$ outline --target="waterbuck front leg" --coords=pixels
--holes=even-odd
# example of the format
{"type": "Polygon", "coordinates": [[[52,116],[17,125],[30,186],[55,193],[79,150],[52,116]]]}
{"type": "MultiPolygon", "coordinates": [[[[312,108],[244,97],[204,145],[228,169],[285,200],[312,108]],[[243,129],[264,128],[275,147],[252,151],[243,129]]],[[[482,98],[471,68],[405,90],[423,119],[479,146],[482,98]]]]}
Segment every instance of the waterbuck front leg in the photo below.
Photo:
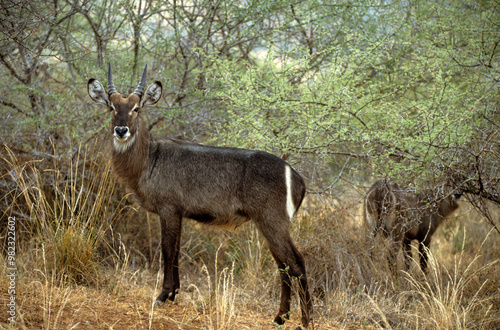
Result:
{"type": "Polygon", "coordinates": [[[419,242],[420,265],[422,271],[425,273],[427,270],[428,256],[429,248],[431,241],[430,236],[432,235],[427,235],[426,239],[422,242],[419,242]]]}
{"type": "Polygon", "coordinates": [[[407,271],[410,269],[411,263],[411,256],[412,258],[411,249],[411,240],[404,238],[403,243],[403,249],[404,257],[405,267],[407,271]]]}
{"type": "Polygon", "coordinates": [[[177,292],[180,287],[179,272],[179,256],[181,235],[182,217],[178,212],[165,212],[160,215],[161,227],[161,239],[162,253],[164,264],[164,277],[162,289],[156,300],[156,301],[160,303],[164,302],[168,299],[173,301],[177,292]]]}
{"type": "Polygon", "coordinates": [[[398,270],[397,259],[398,253],[402,246],[404,247],[405,242],[404,233],[402,227],[397,223],[388,235],[389,241],[388,258],[388,262],[389,268],[392,274],[396,275],[398,270]]]}

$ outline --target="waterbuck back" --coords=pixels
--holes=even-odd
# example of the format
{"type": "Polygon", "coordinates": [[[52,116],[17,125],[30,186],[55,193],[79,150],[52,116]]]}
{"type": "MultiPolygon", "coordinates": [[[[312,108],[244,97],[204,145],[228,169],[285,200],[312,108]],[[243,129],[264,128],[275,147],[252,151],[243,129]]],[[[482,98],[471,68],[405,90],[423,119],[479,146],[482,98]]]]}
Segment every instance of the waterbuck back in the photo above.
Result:
{"type": "Polygon", "coordinates": [[[281,301],[279,311],[273,321],[282,325],[290,314],[291,278],[298,278],[303,327],[308,326],[312,309],[304,260],[294,244],[289,233],[290,222],[301,204],[305,194],[305,185],[301,176],[282,159],[266,152],[233,148],[207,146],[171,139],[156,139],[151,136],[141,115],[144,107],[158,103],[162,93],[162,84],[158,81],[145,88],[146,68],[139,84],[133,93],[125,98],[119,94],[113,84],[110,65],[108,71],[108,90],[96,78],[88,81],[88,93],[93,100],[107,106],[111,112],[113,145],[111,159],[114,173],[122,184],[132,193],[143,208],[159,215],[161,224],[162,252],[164,263],[164,283],[156,301],[173,300],[180,287],[179,274],[179,256],[182,220],[188,218],[209,225],[238,227],[251,219],[266,240],[281,273],[281,301]]]}
{"type": "Polygon", "coordinates": [[[447,188],[446,186],[433,189],[427,189],[417,193],[407,187],[403,188],[399,185],[389,180],[380,180],[375,182],[365,196],[363,209],[365,223],[372,232],[370,237],[374,238],[378,232],[391,239],[392,245],[389,254],[389,264],[394,271],[397,252],[401,245],[403,248],[406,268],[409,269],[411,253],[411,241],[416,239],[419,243],[420,261],[421,270],[425,271],[427,267],[428,251],[432,236],[444,219],[449,216],[459,207],[458,200],[461,195],[452,193],[452,189],[447,188]]]}

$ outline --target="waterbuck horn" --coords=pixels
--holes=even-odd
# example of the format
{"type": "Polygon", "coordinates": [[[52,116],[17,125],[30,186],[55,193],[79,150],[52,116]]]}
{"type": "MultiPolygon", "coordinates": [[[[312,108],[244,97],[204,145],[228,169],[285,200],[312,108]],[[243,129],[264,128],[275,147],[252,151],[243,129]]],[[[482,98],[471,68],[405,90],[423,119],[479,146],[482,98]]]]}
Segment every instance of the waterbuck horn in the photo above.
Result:
{"type": "Polygon", "coordinates": [[[143,94],[146,82],[147,64],[146,64],[143,72],[142,77],[140,82],[133,93],[134,94],[139,95],[137,96],[142,97],[142,93],[143,94]]]}
{"type": "Polygon", "coordinates": [[[108,95],[113,95],[111,94],[117,93],[117,91],[113,84],[111,69],[111,65],[109,61],[108,66],[108,80],[107,84],[108,88],[108,95]]]}

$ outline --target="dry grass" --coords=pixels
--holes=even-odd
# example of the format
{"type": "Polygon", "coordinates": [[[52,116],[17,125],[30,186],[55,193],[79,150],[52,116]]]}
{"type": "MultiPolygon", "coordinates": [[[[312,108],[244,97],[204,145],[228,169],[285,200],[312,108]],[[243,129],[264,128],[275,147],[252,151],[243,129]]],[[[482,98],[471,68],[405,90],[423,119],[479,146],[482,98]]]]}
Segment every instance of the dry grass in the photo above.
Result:
{"type": "MultiPolygon", "coordinates": [[[[81,148],[48,164],[35,161],[23,161],[7,148],[1,164],[7,169],[1,179],[8,188],[3,201],[9,200],[9,208],[3,213],[1,233],[4,238],[6,215],[18,218],[17,283],[17,321],[15,328],[70,329],[90,328],[107,329],[279,329],[294,329],[299,323],[298,296],[294,296],[291,320],[281,327],[270,324],[279,304],[279,274],[264,242],[252,224],[246,224],[234,231],[216,231],[186,220],[184,229],[181,257],[181,291],[175,302],[154,309],[152,304],[162,282],[159,228],[156,218],[130,206],[112,177],[106,157],[81,148]]],[[[293,237],[305,257],[314,301],[314,329],[371,329],[380,327],[399,329],[488,329],[500,327],[500,274],[499,257],[500,237],[466,204],[456,217],[448,220],[433,237],[428,274],[421,273],[416,262],[408,272],[401,271],[394,278],[389,272],[382,245],[375,245],[372,255],[360,219],[360,196],[354,194],[340,202],[321,196],[309,195],[291,228],[293,237]]],[[[0,302],[3,307],[9,297],[6,289],[6,255],[0,254],[0,302]]],[[[0,327],[10,329],[14,326],[0,319],[0,327]]]]}
{"type": "Polygon", "coordinates": [[[107,198],[113,194],[115,187],[115,180],[111,179],[110,163],[104,163],[91,159],[87,150],[83,151],[79,148],[69,161],[67,168],[58,168],[40,169],[35,161],[20,163],[10,149],[4,148],[9,157],[2,158],[10,169],[4,179],[15,182],[16,188],[9,192],[13,199],[10,209],[6,213],[21,214],[17,217],[31,229],[26,232],[32,239],[24,244],[32,244],[33,248],[30,252],[35,264],[43,264],[45,272],[53,273],[55,279],[84,284],[95,284],[99,277],[100,258],[97,250],[105,243],[104,236],[116,214],[112,213],[112,199],[107,198]]]}

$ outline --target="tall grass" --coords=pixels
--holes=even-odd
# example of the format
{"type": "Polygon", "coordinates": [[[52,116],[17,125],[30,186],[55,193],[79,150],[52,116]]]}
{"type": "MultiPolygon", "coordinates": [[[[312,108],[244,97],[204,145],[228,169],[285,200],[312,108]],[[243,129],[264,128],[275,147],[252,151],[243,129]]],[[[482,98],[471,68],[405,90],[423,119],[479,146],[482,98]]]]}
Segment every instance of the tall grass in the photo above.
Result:
{"type": "Polygon", "coordinates": [[[230,267],[224,267],[219,271],[218,261],[220,245],[215,254],[215,273],[212,278],[211,273],[206,265],[202,266],[201,272],[205,277],[207,290],[201,289],[196,285],[191,285],[189,290],[195,293],[190,300],[196,309],[199,309],[204,316],[207,328],[211,330],[222,329],[237,329],[236,322],[237,288],[234,284],[234,262],[232,262],[230,267]]]}
{"type": "MultiPolygon", "coordinates": [[[[212,329],[228,329],[233,328],[233,322],[235,318],[236,308],[236,288],[234,285],[234,261],[230,267],[225,267],[220,271],[216,267],[215,276],[215,288],[211,289],[211,285],[209,291],[213,297],[213,301],[215,313],[215,317],[210,318],[211,322],[210,323],[212,329]]],[[[209,274],[207,273],[208,282],[211,282],[209,274]]],[[[219,251],[217,251],[216,258],[216,264],[217,260],[219,251]]]]}
{"type": "Polygon", "coordinates": [[[500,281],[499,254],[495,248],[500,240],[495,232],[478,235],[490,226],[479,221],[478,215],[470,211],[467,205],[462,206],[460,219],[448,219],[433,239],[431,247],[428,274],[423,274],[420,270],[417,256],[408,272],[399,271],[395,276],[389,271],[383,244],[375,243],[372,256],[368,251],[372,243],[366,239],[366,230],[361,226],[360,209],[350,200],[335,205],[330,201],[316,198],[308,201],[300,215],[294,231],[298,237],[299,247],[304,253],[307,263],[308,275],[314,295],[315,312],[326,316],[319,325],[320,328],[350,328],[355,324],[360,327],[370,326],[400,329],[480,329],[495,328],[500,325],[500,295],[497,288],[500,281]],[[474,240],[464,240],[466,225],[475,233],[474,240]],[[461,237],[464,243],[456,254],[456,241],[453,237],[461,237]]]}
{"type": "Polygon", "coordinates": [[[481,291],[489,284],[488,277],[482,281],[477,281],[499,261],[495,260],[483,265],[479,264],[479,251],[471,261],[466,262],[463,247],[461,252],[456,255],[451,269],[441,264],[431,252],[430,257],[430,264],[429,273],[424,275],[424,279],[420,280],[410,273],[406,273],[406,278],[412,288],[408,293],[415,297],[415,311],[412,315],[418,323],[430,328],[477,329],[488,329],[491,325],[489,315],[492,308],[494,298],[488,295],[483,296],[481,291]]]}
{"type": "Polygon", "coordinates": [[[484,265],[477,265],[479,259],[478,255],[471,261],[466,261],[464,255],[457,256],[451,269],[439,262],[431,251],[429,255],[429,274],[424,274],[418,269],[417,273],[400,271],[401,276],[408,285],[403,284],[390,289],[380,287],[373,293],[364,293],[362,301],[369,301],[361,313],[364,324],[374,324],[381,327],[403,329],[489,329],[498,327],[498,307],[494,308],[495,302],[499,297],[483,292],[491,282],[487,279],[481,279],[494,269],[497,260],[484,265]]]}
{"type": "Polygon", "coordinates": [[[111,178],[110,163],[92,154],[90,149],[79,146],[73,156],[69,156],[67,161],[63,161],[64,157],[54,157],[53,166],[42,169],[41,161],[20,161],[10,149],[6,147],[7,156],[2,159],[9,168],[5,179],[15,183],[15,187],[9,192],[12,199],[10,209],[6,213],[17,214],[20,223],[24,224],[26,231],[24,236],[31,236],[32,249],[35,264],[52,273],[56,279],[75,283],[94,284],[99,280],[99,269],[102,259],[98,251],[106,245],[105,234],[116,215],[111,197],[114,193],[116,181],[111,178]]]}
{"type": "MultiPolygon", "coordinates": [[[[4,169],[0,189],[9,188],[1,202],[10,201],[2,216],[16,216],[21,243],[17,257],[23,294],[27,292],[26,299],[21,295],[18,328],[33,328],[55,329],[87,326],[100,328],[103,319],[115,328],[133,325],[137,328],[222,329],[260,328],[269,325],[279,304],[279,273],[264,241],[253,224],[245,224],[234,231],[207,230],[193,222],[185,221],[180,260],[181,289],[175,303],[159,309],[150,305],[161,284],[160,230],[158,222],[131,208],[127,208],[111,174],[110,163],[92,146],[75,148],[71,154],[58,155],[42,161],[24,160],[7,147],[1,159],[4,169]],[[85,297],[96,295],[108,301],[122,313],[108,313],[109,309],[86,305],[85,297]],[[67,314],[75,309],[92,310],[89,318],[71,319],[67,314]]],[[[371,328],[416,329],[450,328],[457,329],[484,329],[500,327],[500,274],[498,250],[500,239],[495,233],[488,235],[488,225],[480,222],[477,215],[466,211],[467,216],[447,220],[433,237],[428,274],[421,273],[416,261],[408,272],[401,271],[394,277],[389,271],[382,245],[373,244],[374,255],[370,255],[365,230],[361,227],[359,201],[354,195],[336,202],[324,197],[308,195],[304,204],[291,226],[291,235],[305,258],[309,281],[313,297],[315,329],[371,328]]],[[[299,298],[295,294],[290,321],[283,328],[300,324],[299,298]]],[[[3,254],[0,258],[0,285],[6,280],[2,268],[6,263],[3,254]]]]}
{"type": "Polygon", "coordinates": [[[61,279],[57,284],[56,275],[54,272],[49,272],[47,268],[51,264],[47,262],[47,260],[44,247],[42,249],[43,271],[39,270],[42,280],[32,282],[32,286],[38,291],[42,299],[43,323],[43,329],[56,329],[60,327],[60,320],[63,313],[64,309],[68,303],[69,287],[65,287],[61,279]],[[63,288],[62,291],[58,290],[59,287],[63,288]],[[53,307],[58,304],[57,308],[53,307]]]}

